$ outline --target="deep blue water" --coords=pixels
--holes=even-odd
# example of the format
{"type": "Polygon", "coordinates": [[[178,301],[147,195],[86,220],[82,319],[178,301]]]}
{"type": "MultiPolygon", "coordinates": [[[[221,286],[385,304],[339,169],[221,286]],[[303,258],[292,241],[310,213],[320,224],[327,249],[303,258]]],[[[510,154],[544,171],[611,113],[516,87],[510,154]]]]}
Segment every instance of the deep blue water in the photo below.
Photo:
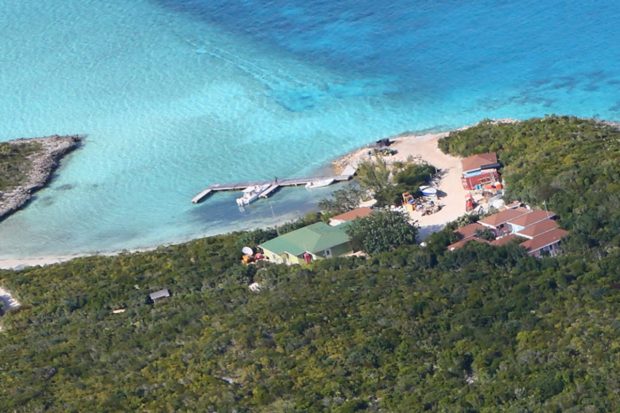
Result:
{"type": "Polygon", "coordinates": [[[311,209],[326,192],[285,191],[243,213],[236,210],[233,194],[219,195],[197,207],[188,203],[192,196],[209,183],[311,174],[340,154],[370,141],[407,130],[447,129],[473,123],[483,118],[525,118],[555,113],[620,120],[620,3],[613,1],[409,1],[397,0],[385,4],[367,1],[267,1],[75,0],[40,2],[30,0],[0,0],[0,139],[61,133],[87,133],[86,146],[67,160],[49,189],[40,192],[30,206],[0,224],[0,257],[22,257],[143,247],[287,219],[311,209]]]}
{"type": "MultiPolygon", "coordinates": [[[[490,0],[473,2],[451,1],[394,1],[387,5],[371,1],[246,1],[233,3],[222,1],[176,1],[160,0],[160,4],[171,10],[188,14],[194,18],[287,52],[302,60],[338,71],[366,77],[372,87],[359,90],[327,90],[325,94],[336,98],[358,93],[397,98],[413,94],[418,98],[435,99],[439,96],[450,95],[459,90],[509,92],[498,96],[485,96],[486,100],[476,102],[492,109],[515,104],[537,104],[551,109],[561,99],[552,95],[560,90],[568,93],[576,91],[593,92],[604,88],[611,96],[612,105],[590,115],[618,117],[620,96],[610,90],[619,87],[620,51],[620,31],[617,26],[620,16],[620,6],[614,1],[568,2],[564,1],[524,2],[490,0]],[[506,91],[507,87],[518,89],[517,93],[506,91]]],[[[299,91],[297,98],[319,102],[322,94],[299,91]]],[[[305,108],[312,105],[300,103],[298,107],[305,108]]]]}

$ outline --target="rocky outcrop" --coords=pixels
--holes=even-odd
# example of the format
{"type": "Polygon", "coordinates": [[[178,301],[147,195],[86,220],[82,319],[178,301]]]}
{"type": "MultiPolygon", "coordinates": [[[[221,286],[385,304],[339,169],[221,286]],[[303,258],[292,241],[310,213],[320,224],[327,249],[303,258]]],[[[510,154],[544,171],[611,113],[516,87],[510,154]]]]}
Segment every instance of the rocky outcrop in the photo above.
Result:
{"type": "Polygon", "coordinates": [[[36,142],[41,144],[41,150],[35,152],[28,157],[31,162],[31,167],[24,182],[20,185],[9,190],[0,193],[0,220],[4,219],[10,214],[26,205],[36,191],[44,187],[50,179],[55,169],[58,167],[60,159],[73,150],[80,146],[82,139],[80,135],[62,136],[55,135],[47,137],[28,139],[20,139],[7,142],[12,145],[17,145],[36,142]]]}

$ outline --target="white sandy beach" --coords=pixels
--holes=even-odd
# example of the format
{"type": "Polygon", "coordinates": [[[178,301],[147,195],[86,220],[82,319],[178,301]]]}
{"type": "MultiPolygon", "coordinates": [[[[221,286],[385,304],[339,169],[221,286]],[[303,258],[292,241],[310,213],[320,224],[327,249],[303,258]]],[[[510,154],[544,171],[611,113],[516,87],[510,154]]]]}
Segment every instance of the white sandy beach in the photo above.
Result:
{"type": "MultiPolygon", "coordinates": [[[[416,135],[406,135],[395,138],[391,147],[397,150],[397,154],[388,158],[389,162],[400,161],[405,161],[411,156],[427,162],[441,170],[442,176],[437,185],[437,189],[446,195],[440,198],[442,209],[435,214],[424,216],[417,213],[414,217],[420,227],[420,235],[423,239],[429,234],[442,228],[446,224],[465,214],[465,200],[466,192],[461,185],[461,167],[460,158],[444,154],[437,146],[439,139],[448,135],[448,132],[434,134],[416,135]]],[[[89,254],[17,259],[0,259],[0,269],[17,269],[34,266],[44,266],[68,261],[89,254]]],[[[354,164],[367,156],[368,148],[362,148],[346,155],[334,162],[334,167],[342,169],[349,164],[354,164]]],[[[156,248],[156,247],[137,250],[132,252],[144,251],[156,248]]],[[[115,255],[115,253],[107,253],[102,255],[115,255]]]]}
{"type": "Polygon", "coordinates": [[[0,269],[18,269],[26,267],[38,266],[42,266],[60,263],[76,258],[80,257],[80,255],[74,255],[70,256],[46,257],[31,258],[17,259],[0,259],[0,269]]]}

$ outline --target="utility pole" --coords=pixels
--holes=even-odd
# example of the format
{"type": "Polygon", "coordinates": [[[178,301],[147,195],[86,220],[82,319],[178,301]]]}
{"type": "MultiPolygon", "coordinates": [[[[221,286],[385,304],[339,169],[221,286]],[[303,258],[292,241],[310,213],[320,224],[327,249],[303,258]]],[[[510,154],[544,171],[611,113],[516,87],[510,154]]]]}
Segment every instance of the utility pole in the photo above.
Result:
{"type": "MultiPolygon", "coordinates": [[[[272,214],[272,216],[274,220],[275,223],[276,219],[272,204],[270,199],[268,198],[267,197],[268,201],[272,214]]],[[[275,226],[277,235],[280,236],[279,229],[279,227],[276,222],[275,226]]]]}

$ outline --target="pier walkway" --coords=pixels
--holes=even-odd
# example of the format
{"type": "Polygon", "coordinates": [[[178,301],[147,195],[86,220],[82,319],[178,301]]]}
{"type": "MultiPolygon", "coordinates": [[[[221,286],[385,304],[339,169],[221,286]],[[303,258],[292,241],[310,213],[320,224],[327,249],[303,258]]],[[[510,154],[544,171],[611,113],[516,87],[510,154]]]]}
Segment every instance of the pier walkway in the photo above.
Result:
{"type": "Polygon", "coordinates": [[[333,179],[334,183],[346,181],[350,180],[356,172],[356,168],[352,167],[346,167],[343,175],[303,178],[292,178],[263,181],[243,182],[227,184],[214,184],[209,186],[192,198],[192,203],[197,204],[216,192],[225,191],[241,191],[251,186],[264,185],[269,184],[270,186],[258,196],[262,198],[266,198],[276,192],[282,187],[287,187],[305,185],[309,183],[322,180],[333,179]]]}

